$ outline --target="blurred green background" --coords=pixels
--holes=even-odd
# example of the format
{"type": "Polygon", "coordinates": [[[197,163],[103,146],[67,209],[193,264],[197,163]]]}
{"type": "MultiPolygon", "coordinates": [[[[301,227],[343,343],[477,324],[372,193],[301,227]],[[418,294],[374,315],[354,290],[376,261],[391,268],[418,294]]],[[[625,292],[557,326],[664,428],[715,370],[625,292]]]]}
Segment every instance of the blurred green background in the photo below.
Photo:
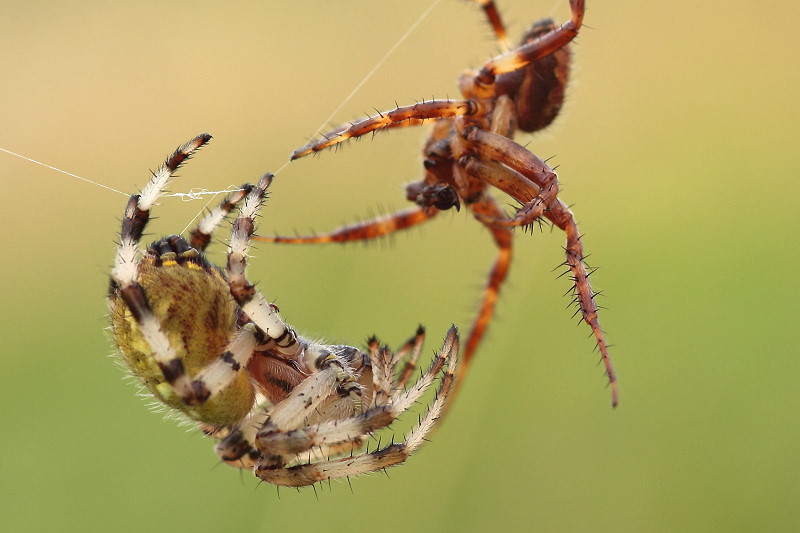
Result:
{"type": "MultiPolygon", "coordinates": [[[[519,234],[514,264],[488,337],[451,414],[429,444],[401,468],[344,483],[298,492],[258,485],[253,477],[217,464],[211,442],[150,412],[109,356],[104,295],[125,197],[0,152],[2,260],[0,290],[3,347],[0,398],[5,436],[0,441],[0,515],[5,531],[65,531],[366,530],[721,531],[788,530],[797,528],[800,458],[797,260],[800,74],[797,39],[790,34],[800,11],[795,2],[590,2],[565,112],[547,132],[517,139],[558,165],[565,201],[573,205],[608,309],[602,317],[620,378],[621,406],[614,411],[586,327],[569,318],[566,281],[551,271],[562,259],[562,233],[519,234]]],[[[4,2],[0,19],[0,146],[129,193],[137,191],[157,164],[177,145],[205,130],[216,139],[182,171],[172,190],[222,189],[279,168],[431,3],[352,0],[345,2],[136,2],[4,2]]],[[[486,232],[463,212],[443,215],[429,225],[373,246],[283,247],[259,245],[249,271],[287,319],[305,334],[358,345],[372,332],[396,346],[422,322],[430,331],[426,354],[437,348],[450,322],[467,329],[495,251],[486,232]]],[[[428,128],[399,130],[294,164],[279,175],[259,225],[261,233],[326,230],[376,211],[404,208],[403,184],[420,176],[420,147],[428,128]]],[[[480,65],[497,50],[477,6],[444,0],[331,122],[424,98],[454,96],[461,69],[480,65]]],[[[513,37],[541,16],[568,17],[568,2],[500,0],[513,37]]],[[[156,212],[153,234],[179,232],[205,204],[165,198],[156,212]]],[[[211,258],[223,262],[223,246],[217,244],[211,258]]]]}

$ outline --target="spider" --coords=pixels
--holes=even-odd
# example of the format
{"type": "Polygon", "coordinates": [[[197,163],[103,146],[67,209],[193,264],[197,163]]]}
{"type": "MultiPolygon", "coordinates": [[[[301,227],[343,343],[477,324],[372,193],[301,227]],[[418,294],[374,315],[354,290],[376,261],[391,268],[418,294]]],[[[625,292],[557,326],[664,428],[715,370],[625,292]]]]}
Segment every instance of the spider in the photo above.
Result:
{"type": "Polygon", "coordinates": [[[544,218],[566,233],[566,266],[571,274],[573,296],[583,320],[590,326],[602,359],[612,392],[612,406],[618,405],[617,384],[606,341],[598,320],[598,309],[591,286],[580,234],[570,208],[558,198],[559,183],[556,173],[543,160],[512,140],[516,131],[535,132],[552,123],[562,107],[570,60],[569,44],[576,36],[582,24],[585,8],[585,0],[570,0],[571,20],[560,26],[548,19],[534,23],[517,48],[509,50],[504,27],[493,0],[475,0],[481,4],[504,52],[485,63],[479,71],[466,71],[458,81],[463,100],[435,100],[403,106],[341,126],[295,151],[292,160],[336,146],[349,139],[386,129],[419,125],[428,120],[434,121],[433,130],[424,146],[424,179],[406,186],[406,197],[418,207],[340,228],[329,233],[295,237],[257,237],[263,241],[278,243],[330,243],[373,239],[426,222],[443,210],[465,205],[475,218],[488,229],[498,249],[498,254],[483,291],[481,304],[467,339],[459,373],[463,378],[493,316],[500,289],[508,274],[512,253],[512,230],[517,227],[530,228],[544,218]],[[506,215],[489,191],[495,187],[511,197],[522,206],[513,216],[506,215]]]}
{"type": "Polygon", "coordinates": [[[139,259],[138,245],[150,217],[150,210],[177,169],[212,137],[204,133],[178,148],[153,175],[140,194],[132,195],[126,207],[109,290],[109,306],[114,339],[125,365],[157,400],[200,426],[208,434],[219,440],[215,451],[228,465],[252,469],[258,478],[277,485],[304,486],[331,479],[359,475],[401,463],[420,446],[435,423],[454,382],[459,346],[458,333],[454,326],[448,332],[441,350],[415,384],[406,386],[417,364],[425,334],[422,328],[395,354],[372,338],[365,353],[351,346],[322,344],[299,337],[280,317],[277,311],[245,277],[246,259],[255,219],[273,177],[267,173],[256,185],[245,184],[222,202],[192,230],[189,241],[176,234],[155,241],[139,259]],[[437,377],[441,377],[435,399],[405,441],[355,454],[372,432],[387,426],[421,398],[437,377]],[[203,256],[213,231],[239,203],[242,209],[233,226],[225,270],[214,266],[203,256]],[[403,369],[396,372],[397,364],[406,359],[403,369]]]}

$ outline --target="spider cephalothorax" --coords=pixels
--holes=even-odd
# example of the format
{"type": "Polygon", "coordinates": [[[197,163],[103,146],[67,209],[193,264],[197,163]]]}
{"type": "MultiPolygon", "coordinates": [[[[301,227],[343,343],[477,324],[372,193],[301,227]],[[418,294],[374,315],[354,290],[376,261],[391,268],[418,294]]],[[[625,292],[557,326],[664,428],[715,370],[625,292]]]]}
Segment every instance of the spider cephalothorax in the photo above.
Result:
{"type": "MultiPolygon", "coordinates": [[[[569,68],[570,53],[568,46],[581,28],[585,9],[585,0],[570,0],[571,20],[558,27],[550,19],[538,22],[523,36],[520,46],[491,59],[480,70],[467,72],[459,79],[462,100],[436,100],[403,106],[341,126],[295,151],[292,160],[338,145],[349,139],[386,129],[418,125],[433,120],[433,130],[424,147],[424,178],[406,187],[406,197],[419,207],[338,229],[330,233],[303,237],[268,237],[259,239],[279,243],[312,243],[343,242],[375,238],[425,222],[444,209],[465,205],[476,219],[489,230],[498,249],[498,256],[488,278],[479,311],[466,342],[460,373],[463,377],[493,315],[500,288],[507,276],[511,259],[513,228],[548,221],[566,233],[566,266],[572,277],[574,300],[583,319],[591,328],[612,389],[612,404],[616,406],[618,400],[616,380],[604,334],[600,327],[595,296],[588,279],[591,270],[586,265],[581,237],[571,210],[558,196],[559,185],[556,173],[541,159],[511,139],[518,129],[529,132],[540,130],[552,122],[562,107],[569,68]],[[491,193],[492,188],[506,193],[522,206],[514,216],[507,216],[491,193]]],[[[475,0],[481,3],[502,47],[509,50],[505,30],[492,0],[475,0]]]]}
{"type": "Polygon", "coordinates": [[[211,138],[204,134],[182,146],[156,171],[141,193],[132,196],[126,208],[109,291],[109,304],[113,334],[123,362],[158,401],[200,425],[206,433],[218,439],[217,452],[226,463],[242,468],[253,468],[258,478],[280,485],[299,486],[378,470],[402,462],[421,445],[437,418],[452,387],[458,352],[458,332],[451,327],[442,349],[416,383],[405,388],[418,360],[424,337],[422,327],[395,355],[372,338],[366,352],[345,345],[328,345],[303,339],[279,317],[278,312],[245,277],[246,259],[255,219],[273,175],[266,175],[254,186],[246,183],[199,223],[188,241],[176,234],[154,242],[140,259],[138,255],[139,242],[150,217],[151,208],[178,167],[211,138]],[[405,441],[365,453],[355,454],[372,432],[384,428],[418,401],[437,377],[442,377],[435,400],[405,441]],[[242,210],[233,225],[226,269],[211,264],[203,255],[213,231],[240,202],[242,210]],[[396,365],[406,358],[404,369],[396,372],[396,365]]]}

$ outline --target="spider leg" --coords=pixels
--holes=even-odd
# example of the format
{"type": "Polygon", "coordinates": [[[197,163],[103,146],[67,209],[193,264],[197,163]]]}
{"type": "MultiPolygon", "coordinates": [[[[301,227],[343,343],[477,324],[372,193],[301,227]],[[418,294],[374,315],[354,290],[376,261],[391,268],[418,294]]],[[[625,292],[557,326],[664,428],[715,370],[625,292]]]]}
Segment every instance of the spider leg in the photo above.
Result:
{"type": "MultiPolygon", "coordinates": [[[[385,413],[381,408],[396,400],[406,381],[394,378],[394,370],[398,361],[413,351],[412,356],[416,362],[424,337],[424,329],[420,326],[414,336],[402,346],[396,355],[392,354],[388,347],[380,345],[375,336],[368,340],[368,358],[371,364],[372,381],[371,398],[366,413],[360,416],[360,422],[344,420],[353,414],[353,401],[348,397],[332,397],[316,409],[321,420],[335,420],[331,423],[336,429],[324,431],[319,428],[295,431],[287,435],[285,431],[276,431],[276,427],[268,428],[260,434],[262,439],[262,449],[285,456],[307,452],[311,449],[320,450],[324,449],[328,457],[333,453],[342,453],[343,450],[352,452],[363,444],[365,434],[388,424],[401,412],[407,409],[410,404],[408,400],[397,409],[386,408],[385,413]],[[325,437],[308,444],[302,444],[307,441],[297,435],[308,437],[306,431],[310,431],[315,435],[322,433],[325,437]],[[287,449],[283,443],[284,439],[295,444],[293,449],[287,449]],[[353,426],[363,431],[353,433],[353,426]]],[[[430,380],[441,370],[441,366],[432,365],[427,374],[423,387],[418,386],[408,393],[413,403],[430,384],[430,380]]],[[[354,369],[360,365],[354,360],[354,352],[350,357],[350,364],[354,369]]],[[[313,454],[319,456],[320,452],[313,454]]]]}
{"type": "Polygon", "coordinates": [[[295,237],[281,236],[266,237],[262,236],[254,236],[252,240],[265,242],[295,244],[314,244],[340,242],[364,241],[373,239],[412,227],[430,220],[437,214],[438,210],[430,208],[411,208],[384,216],[341,227],[329,233],[295,237]]]}
{"type": "MultiPolygon", "coordinates": [[[[251,471],[258,465],[262,455],[255,446],[253,439],[256,434],[248,435],[238,429],[224,436],[216,446],[215,451],[222,461],[232,467],[251,471]]],[[[309,461],[315,461],[326,460],[335,455],[349,454],[363,446],[365,436],[358,436],[351,441],[334,445],[321,445],[305,452],[302,458],[298,457],[287,456],[280,459],[283,464],[287,464],[295,460],[307,459],[309,461]]]]}
{"type": "Polygon", "coordinates": [[[268,348],[284,356],[291,357],[299,355],[303,349],[294,330],[284,323],[275,310],[246,278],[246,259],[250,240],[255,228],[254,219],[263,201],[267,189],[274,177],[270,174],[265,174],[246,198],[239,215],[233,225],[227,264],[227,272],[231,295],[240,307],[269,340],[268,348]]]}
{"type": "Polygon", "coordinates": [[[487,226],[502,227],[509,227],[528,226],[543,216],[547,207],[557,198],[558,182],[556,174],[551,171],[547,173],[544,179],[545,187],[540,188],[515,171],[499,163],[492,161],[484,161],[469,155],[465,155],[459,160],[459,164],[463,167],[468,174],[505,192],[523,204],[514,217],[510,218],[505,217],[499,218],[476,213],[474,217],[487,226]],[[530,196],[534,190],[539,190],[532,198],[530,196]]]}
{"type": "MultiPolygon", "coordinates": [[[[214,450],[227,465],[237,468],[251,470],[258,464],[262,456],[255,443],[257,434],[268,421],[273,404],[271,402],[265,401],[234,426],[229,428],[202,427],[206,434],[220,440],[214,450]]],[[[313,450],[312,459],[317,460],[322,460],[338,454],[349,453],[363,445],[364,437],[359,435],[351,441],[328,445],[323,445],[313,450]]],[[[298,458],[292,455],[287,455],[279,459],[284,465],[298,458]]]]}
{"type": "Polygon", "coordinates": [[[202,134],[177,149],[157,170],[140,193],[131,196],[123,218],[120,241],[111,275],[112,283],[119,291],[120,296],[128,307],[164,376],[165,380],[182,398],[195,400],[192,388],[181,359],[173,348],[150,307],[143,289],[138,280],[138,251],[140,239],[149,220],[151,208],[161,194],[168,181],[182,164],[211,139],[210,135],[202,134]]]}
{"type": "MultiPolygon", "coordinates": [[[[504,164],[522,176],[514,177],[508,174],[495,176],[487,172],[484,176],[490,183],[523,203],[527,203],[536,197],[541,189],[557,186],[557,180],[552,179],[555,174],[547,164],[529,150],[507,137],[472,126],[468,126],[460,133],[477,157],[484,161],[494,161],[504,164]]],[[[466,166],[469,160],[460,160],[461,166],[466,166]]]]}
{"type": "Polygon", "coordinates": [[[499,12],[495,3],[493,0],[472,0],[477,3],[480,4],[495,34],[497,40],[500,46],[504,51],[508,51],[511,48],[505,27],[501,19],[499,12]]]}
{"type": "Polygon", "coordinates": [[[296,454],[317,446],[342,442],[348,442],[359,435],[365,435],[387,426],[420,399],[444,367],[451,353],[443,349],[432,361],[429,368],[408,391],[395,390],[384,405],[378,405],[358,416],[345,419],[329,420],[314,426],[309,426],[290,432],[262,432],[258,436],[264,447],[282,454],[296,454]]]}
{"type": "MultiPolygon", "coordinates": [[[[459,373],[460,383],[463,383],[471,359],[483,338],[494,313],[500,289],[507,276],[512,256],[512,231],[507,228],[487,225],[498,248],[498,255],[488,277],[483,293],[478,313],[473,322],[465,347],[463,359],[459,373]]],[[[470,209],[479,221],[483,217],[494,219],[501,219],[506,216],[495,200],[489,194],[484,194],[479,201],[469,205],[470,209]]]]}
{"type": "Polygon", "coordinates": [[[397,388],[404,388],[408,380],[416,368],[421,351],[425,336],[425,328],[420,325],[417,330],[414,336],[412,337],[396,352],[391,365],[394,367],[410,353],[410,357],[406,362],[402,371],[398,379],[398,383],[397,388]]]}
{"type": "Polygon", "coordinates": [[[487,62],[481,69],[475,77],[476,85],[483,88],[486,95],[480,93],[480,97],[491,97],[495,80],[498,75],[520,69],[533,62],[552,53],[566,45],[575,38],[582,24],[585,8],[585,0],[570,0],[571,14],[571,20],[554,30],[543,35],[535,40],[509,52],[500,55],[487,62]]]}
{"type": "MultiPolygon", "coordinates": [[[[198,401],[202,402],[221,391],[235,379],[241,369],[246,366],[257,346],[266,340],[259,333],[254,324],[247,324],[239,330],[217,360],[207,366],[196,375],[192,383],[193,395],[198,401]]],[[[188,398],[183,398],[185,402],[188,398]]]]}
{"type": "Polygon", "coordinates": [[[560,200],[549,208],[549,219],[566,233],[567,239],[565,264],[571,272],[574,285],[575,300],[579,305],[583,320],[590,326],[596,341],[612,391],[612,406],[616,407],[618,403],[618,392],[616,375],[612,363],[603,331],[600,326],[598,316],[598,308],[594,300],[595,292],[593,292],[588,278],[590,274],[587,270],[584,260],[586,256],[583,250],[580,235],[572,211],[560,200]]]}
{"type": "Polygon", "coordinates": [[[436,374],[447,364],[434,400],[426,413],[402,443],[395,444],[370,452],[343,458],[299,465],[288,468],[279,468],[260,465],[254,470],[258,477],[273,484],[300,487],[322,481],[368,473],[401,463],[412,453],[422,445],[442,411],[455,379],[459,343],[456,329],[452,326],[441,349],[428,371],[411,390],[399,395],[396,402],[369,411],[360,416],[345,420],[325,422],[314,428],[303,428],[304,434],[275,434],[275,439],[283,439],[291,450],[316,446],[315,441],[325,442],[337,438],[347,438],[348,433],[356,435],[386,426],[391,420],[385,423],[387,410],[392,409],[398,414],[412,405],[432,382],[436,374]],[[298,440],[289,445],[293,437],[298,440]],[[344,429],[343,424],[353,425],[344,429]],[[365,428],[364,422],[369,422],[365,428]]]}
{"type": "Polygon", "coordinates": [[[272,404],[268,401],[259,405],[233,427],[225,430],[219,430],[211,435],[219,439],[215,452],[225,463],[233,467],[253,470],[261,456],[254,443],[256,434],[266,421],[272,404]]]}
{"type": "Polygon", "coordinates": [[[333,146],[353,138],[384,129],[394,127],[410,121],[411,125],[422,124],[424,120],[448,118],[458,116],[475,114],[481,111],[481,103],[471,100],[434,100],[407,106],[398,107],[393,110],[381,112],[377,114],[344,126],[325,134],[321,137],[298,149],[291,155],[291,161],[333,146]]]}
{"type": "MultiPolygon", "coordinates": [[[[342,356],[333,353],[322,345],[301,343],[292,329],[281,320],[276,311],[245,277],[247,251],[255,228],[254,219],[273,177],[267,173],[245,199],[239,216],[233,224],[227,270],[231,295],[252,322],[268,339],[262,339],[261,347],[287,357],[303,357],[319,370],[296,386],[287,397],[270,410],[268,420],[262,429],[274,428],[283,431],[294,429],[299,426],[321,406],[330,396],[340,390],[343,396],[360,393],[360,388],[349,366],[353,350],[340,349],[342,356]]],[[[233,436],[222,444],[227,449],[232,448],[251,456],[253,439],[248,432],[233,436]]],[[[292,459],[261,448],[256,438],[255,443],[260,452],[260,464],[283,466],[292,459]]]]}
{"type": "MultiPolygon", "coordinates": [[[[354,394],[361,395],[361,389],[350,367],[336,354],[318,345],[318,351],[313,355],[318,355],[315,365],[319,370],[312,374],[293,389],[285,399],[279,403],[271,410],[268,422],[260,433],[267,431],[289,431],[301,426],[320,406],[334,394],[340,394],[344,397],[354,394]]],[[[313,346],[307,350],[314,350],[313,346]]]]}
{"type": "Polygon", "coordinates": [[[369,407],[385,405],[390,399],[393,390],[394,362],[394,358],[392,352],[386,345],[380,346],[377,338],[373,337],[369,340],[368,347],[368,354],[370,361],[372,370],[373,386],[372,398],[369,407]]]}
{"type": "MultiPolygon", "coordinates": [[[[567,237],[566,254],[566,263],[572,274],[576,301],[579,305],[583,320],[589,325],[597,343],[612,391],[612,406],[618,405],[618,393],[616,376],[608,351],[608,346],[598,320],[598,310],[590,283],[579,231],[571,210],[560,200],[550,193],[556,185],[551,176],[555,174],[544,162],[529,151],[512,140],[499,135],[473,128],[467,128],[464,132],[465,138],[475,151],[480,159],[497,161],[509,167],[515,173],[482,173],[480,176],[521,202],[534,202],[538,199],[544,199],[545,210],[543,215],[565,232],[567,237]]],[[[473,170],[480,173],[480,166],[475,166],[475,161],[466,160],[465,164],[467,169],[472,165],[473,170]]]]}
{"type": "Polygon", "coordinates": [[[226,217],[253,189],[253,184],[245,183],[237,190],[233,192],[222,201],[220,205],[208,213],[190,232],[190,246],[200,251],[204,251],[210,242],[212,233],[226,217]]]}
{"type": "Polygon", "coordinates": [[[270,410],[268,418],[255,437],[255,446],[261,453],[260,467],[267,468],[283,467],[293,459],[296,454],[273,446],[264,436],[275,433],[280,434],[293,431],[300,427],[326,403],[332,396],[337,395],[348,400],[351,410],[357,407],[359,402],[352,400],[353,396],[360,397],[362,392],[356,376],[346,360],[321,345],[314,344],[306,349],[306,356],[314,359],[314,366],[319,370],[312,374],[295,387],[286,398],[277,404],[270,410]]]}
{"type": "MultiPolygon", "coordinates": [[[[272,179],[270,174],[261,179],[256,187],[245,185],[242,190],[249,190],[242,210],[234,225],[228,263],[229,284],[231,293],[242,308],[253,321],[243,326],[216,360],[196,375],[189,392],[180,394],[183,401],[189,404],[205,401],[228,386],[248,363],[257,347],[272,349],[284,356],[295,356],[303,349],[293,330],[282,321],[276,312],[244,277],[246,265],[247,241],[254,228],[254,216],[272,179]]],[[[203,220],[211,222],[204,226],[202,222],[193,236],[198,235],[207,242],[214,228],[241,198],[241,191],[237,191],[203,220]]]]}
{"type": "MultiPolygon", "coordinates": [[[[259,450],[257,443],[257,435],[270,420],[271,412],[268,407],[261,407],[222,436],[214,451],[226,464],[238,468],[252,470],[258,465],[268,465],[275,468],[279,468],[299,459],[298,454],[291,454],[282,455],[270,450],[259,450]]],[[[320,446],[311,454],[315,460],[327,458],[334,454],[347,453],[360,447],[363,443],[363,436],[357,436],[352,441],[320,446]]]]}

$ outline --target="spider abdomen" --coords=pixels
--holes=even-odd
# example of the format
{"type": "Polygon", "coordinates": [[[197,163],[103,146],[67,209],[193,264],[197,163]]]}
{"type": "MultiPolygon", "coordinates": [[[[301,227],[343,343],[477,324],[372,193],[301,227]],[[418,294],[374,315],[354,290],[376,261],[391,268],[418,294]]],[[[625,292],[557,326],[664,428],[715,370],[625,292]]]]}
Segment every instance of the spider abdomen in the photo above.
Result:
{"type": "MultiPolygon", "coordinates": [[[[533,62],[525,68],[498,76],[496,84],[497,96],[508,94],[515,102],[517,110],[517,123],[520,130],[530,132],[541,130],[553,122],[563,106],[565,91],[568,80],[570,60],[569,46],[565,46],[533,62]]],[[[522,39],[521,44],[532,42],[541,36],[558,28],[551,19],[545,19],[535,23],[522,39]]]]}
{"type": "MultiPolygon", "coordinates": [[[[175,351],[181,359],[184,369],[190,378],[219,357],[236,330],[237,307],[230,295],[227,282],[219,271],[183,241],[169,243],[167,238],[153,244],[138,266],[138,280],[144,291],[149,306],[175,351]],[[183,250],[180,254],[164,248],[171,244],[183,250]]],[[[254,402],[254,391],[246,372],[241,372],[228,387],[199,405],[187,405],[175,392],[166,379],[129,308],[117,294],[112,294],[110,299],[112,326],[115,343],[119,348],[122,360],[129,369],[158,400],[195,420],[215,426],[223,426],[239,420],[249,412],[254,402]]]]}

